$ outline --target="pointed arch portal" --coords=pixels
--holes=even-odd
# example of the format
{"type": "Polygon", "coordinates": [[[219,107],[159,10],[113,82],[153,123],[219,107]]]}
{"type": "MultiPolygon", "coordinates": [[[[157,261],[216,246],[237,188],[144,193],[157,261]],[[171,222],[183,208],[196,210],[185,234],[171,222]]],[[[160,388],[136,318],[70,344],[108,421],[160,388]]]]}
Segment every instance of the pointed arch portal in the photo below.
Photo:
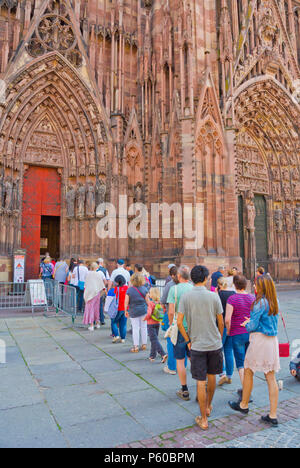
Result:
{"type": "MultiPolygon", "coordinates": [[[[299,233],[297,223],[300,199],[300,134],[299,130],[300,116],[299,106],[290,98],[282,85],[277,80],[270,77],[263,77],[251,81],[240,87],[235,96],[235,107],[237,134],[235,146],[236,183],[238,194],[242,200],[240,207],[244,213],[240,223],[242,227],[241,251],[244,251],[244,260],[249,274],[253,274],[256,263],[268,265],[272,273],[276,274],[276,261],[285,259],[290,260],[299,258],[299,233]],[[248,208],[255,204],[255,219],[251,218],[251,209],[248,208]]],[[[289,272],[285,271],[282,276],[288,277],[289,272]]]]}
{"type": "Polygon", "coordinates": [[[34,60],[9,79],[9,91],[7,99],[1,109],[0,130],[0,146],[2,177],[6,184],[10,184],[12,196],[4,229],[1,233],[1,244],[9,252],[21,247],[27,250],[27,278],[36,277],[40,254],[51,249],[51,255],[68,254],[78,254],[82,251],[86,251],[97,242],[96,235],[96,204],[105,196],[107,168],[110,157],[110,137],[101,104],[68,61],[57,52],[51,52],[39,59],[34,60]],[[42,220],[45,216],[49,218],[48,228],[44,225],[44,230],[59,231],[52,238],[52,247],[47,250],[42,220]]]}

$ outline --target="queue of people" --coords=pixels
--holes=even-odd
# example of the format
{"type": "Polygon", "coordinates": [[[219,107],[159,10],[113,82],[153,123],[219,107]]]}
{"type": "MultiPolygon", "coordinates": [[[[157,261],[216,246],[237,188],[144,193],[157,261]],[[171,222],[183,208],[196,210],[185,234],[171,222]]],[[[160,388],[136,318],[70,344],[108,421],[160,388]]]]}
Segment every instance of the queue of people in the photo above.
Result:
{"type": "MultiPolygon", "coordinates": [[[[91,333],[105,323],[104,309],[111,319],[111,335],[113,344],[124,343],[127,336],[127,323],[129,318],[131,324],[133,345],[130,349],[131,354],[147,350],[148,337],[150,341],[149,361],[153,363],[159,355],[165,374],[178,375],[180,386],[176,393],[179,398],[189,402],[190,396],[187,380],[187,365],[190,360],[191,374],[197,385],[197,399],[201,415],[194,420],[201,430],[208,430],[208,419],[213,410],[213,398],[217,386],[231,384],[235,365],[239,374],[241,384],[237,400],[228,402],[232,410],[247,414],[251,400],[254,373],[264,372],[268,387],[270,404],[270,412],[260,419],[268,425],[277,426],[278,385],[275,377],[280,368],[278,334],[279,306],[274,281],[260,266],[255,279],[255,294],[248,293],[248,281],[235,267],[227,271],[223,266],[211,275],[205,266],[198,265],[191,269],[187,266],[171,264],[162,295],[155,285],[155,278],[148,273],[142,265],[136,264],[133,269],[121,259],[117,261],[116,267],[110,275],[102,258],[87,267],[82,260],[71,259],[69,267],[63,258],[51,270],[48,257],[41,268],[41,277],[46,281],[50,274],[59,282],[72,285],[77,289],[78,311],[84,310],[83,322],[91,333]],[[166,335],[166,351],[160,339],[160,329],[166,335]]],[[[292,376],[299,377],[300,357],[290,367],[292,376]]]]}

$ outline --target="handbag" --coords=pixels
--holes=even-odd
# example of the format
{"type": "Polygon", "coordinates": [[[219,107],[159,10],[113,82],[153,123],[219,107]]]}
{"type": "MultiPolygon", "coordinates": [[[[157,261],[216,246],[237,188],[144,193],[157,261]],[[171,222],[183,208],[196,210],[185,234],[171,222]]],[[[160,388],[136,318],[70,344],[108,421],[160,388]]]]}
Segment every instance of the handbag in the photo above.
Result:
{"type": "Polygon", "coordinates": [[[290,344],[289,337],[288,335],[286,326],[282,313],[279,311],[283,324],[283,325],[287,339],[287,342],[285,343],[279,343],[279,356],[283,358],[284,357],[289,357],[290,355],[290,344]]]}
{"type": "Polygon", "coordinates": [[[175,286],[175,313],[173,321],[171,325],[168,329],[165,335],[165,338],[170,338],[171,341],[174,346],[177,344],[178,336],[177,314],[176,312],[177,298],[177,286],[175,286]]]}
{"type": "MultiPolygon", "coordinates": [[[[118,313],[119,303],[119,294],[116,294],[112,299],[107,311],[108,316],[113,320],[115,319],[118,313]]],[[[119,291],[119,288],[116,290],[119,291]]]]}

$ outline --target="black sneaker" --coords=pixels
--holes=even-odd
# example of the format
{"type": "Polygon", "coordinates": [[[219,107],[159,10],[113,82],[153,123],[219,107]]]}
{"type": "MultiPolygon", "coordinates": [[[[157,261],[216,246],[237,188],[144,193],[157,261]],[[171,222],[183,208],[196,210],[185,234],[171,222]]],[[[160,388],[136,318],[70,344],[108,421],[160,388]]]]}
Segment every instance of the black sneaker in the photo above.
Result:
{"type": "Polygon", "coordinates": [[[240,402],[230,401],[228,403],[231,408],[235,411],[241,412],[243,414],[247,414],[249,413],[249,409],[248,408],[246,409],[242,409],[240,406],[240,402]]]}
{"type": "Polygon", "coordinates": [[[271,425],[273,427],[277,427],[278,425],[278,420],[274,418],[270,418],[270,417],[268,414],[267,416],[263,416],[261,417],[261,421],[271,425]]]}

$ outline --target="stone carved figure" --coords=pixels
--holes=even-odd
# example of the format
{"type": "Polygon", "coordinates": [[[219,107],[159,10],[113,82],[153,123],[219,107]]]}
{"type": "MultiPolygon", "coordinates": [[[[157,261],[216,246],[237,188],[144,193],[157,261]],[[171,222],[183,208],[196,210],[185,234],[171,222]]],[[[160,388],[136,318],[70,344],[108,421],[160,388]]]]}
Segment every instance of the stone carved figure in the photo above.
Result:
{"type": "Polygon", "coordinates": [[[253,192],[249,190],[246,194],[246,204],[247,222],[247,226],[246,226],[248,230],[253,231],[255,230],[255,225],[256,211],[254,203],[254,197],[253,192]]]}
{"type": "Polygon", "coordinates": [[[5,190],[4,183],[4,179],[3,175],[0,179],[0,212],[3,209],[4,205],[5,190]]]}
{"type": "Polygon", "coordinates": [[[76,192],[77,208],[77,213],[76,213],[78,218],[84,218],[85,210],[86,189],[82,184],[81,184],[79,184],[79,185],[76,192]]]}
{"type": "Polygon", "coordinates": [[[67,214],[67,218],[70,219],[75,217],[75,207],[76,191],[74,186],[69,186],[66,195],[66,204],[67,214]]]}
{"type": "Polygon", "coordinates": [[[134,201],[137,203],[143,202],[143,188],[141,183],[139,182],[138,182],[135,187],[134,192],[134,201]]]}
{"type": "Polygon", "coordinates": [[[300,204],[297,204],[295,210],[295,221],[296,231],[300,232],[300,204]]]}
{"type": "Polygon", "coordinates": [[[5,183],[5,202],[4,207],[9,213],[12,209],[13,195],[13,185],[10,179],[8,178],[5,183]]]}
{"type": "Polygon", "coordinates": [[[95,202],[95,188],[93,184],[91,183],[89,183],[86,188],[86,216],[90,218],[95,216],[95,207],[96,209],[95,202]]]}
{"type": "Polygon", "coordinates": [[[107,188],[105,183],[104,181],[100,179],[101,180],[97,180],[95,190],[96,202],[96,206],[97,206],[105,201],[105,197],[107,188]]]}
{"type": "Polygon", "coordinates": [[[20,187],[20,179],[18,178],[14,180],[13,187],[13,210],[17,212],[19,212],[21,208],[21,204],[20,187]]]}
{"type": "Polygon", "coordinates": [[[286,228],[287,232],[291,232],[293,230],[294,224],[294,216],[292,207],[287,206],[284,210],[284,215],[286,228]]]}
{"type": "Polygon", "coordinates": [[[274,220],[275,228],[276,232],[282,232],[283,228],[283,216],[282,211],[280,208],[276,208],[274,212],[274,220]]]}

